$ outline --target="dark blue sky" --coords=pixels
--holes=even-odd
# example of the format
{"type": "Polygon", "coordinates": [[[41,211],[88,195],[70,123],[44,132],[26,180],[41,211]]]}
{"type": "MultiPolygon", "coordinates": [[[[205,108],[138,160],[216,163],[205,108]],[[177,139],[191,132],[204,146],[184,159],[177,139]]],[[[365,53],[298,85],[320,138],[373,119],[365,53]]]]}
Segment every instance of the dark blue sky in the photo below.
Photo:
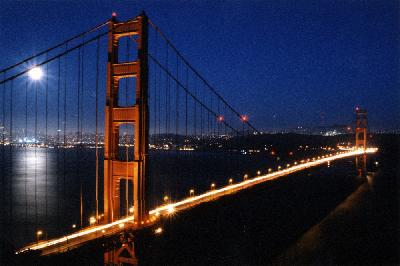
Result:
{"type": "Polygon", "coordinates": [[[354,108],[359,105],[368,109],[370,127],[374,129],[400,129],[399,57],[400,38],[399,1],[184,1],[0,1],[0,68],[10,65],[79,33],[109,18],[112,11],[116,11],[121,19],[131,18],[144,9],[148,15],[166,34],[189,60],[218,90],[235,108],[248,115],[255,126],[261,129],[313,126],[350,123],[354,118],[354,108]]]}

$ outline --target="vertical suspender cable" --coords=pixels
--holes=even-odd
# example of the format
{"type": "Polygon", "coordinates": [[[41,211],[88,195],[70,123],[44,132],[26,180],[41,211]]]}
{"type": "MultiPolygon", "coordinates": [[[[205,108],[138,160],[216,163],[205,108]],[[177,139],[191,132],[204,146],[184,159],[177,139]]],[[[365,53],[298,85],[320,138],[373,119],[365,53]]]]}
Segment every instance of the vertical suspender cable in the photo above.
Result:
{"type": "MultiPolygon", "coordinates": [[[[194,116],[193,114],[194,118],[194,136],[196,139],[197,135],[197,102],[194,100],[193,99],[194,105],[194,116]]],[[[198,84],[196,77],[194,81],[195,82],[194,87],[194,95],[197,99],[197,86],[198,84]]]]}
{"type": "MultiPolygon", "coordinates": [[[[169,137],[168,136],[167,134],[169,133],[168,130],[168,117],[169,119],[168,99],[169,91],[168,93],[169,85],[169,77],[170,76],[166,75],[166,80],[165,97],[165,138],[169,137]]],[[[166,64],[165,66],[167,70],[169,69],[168,64],[168,57],[169,57],[168,53],[169,47],[168,48],[168,43],[166,43],[166,64]]]]}
{"type": "MultiPolygon", "coordinates": [[[[224,135],[227,136],[227,127],[225,123],[224,124],[224,135]]],[[[224,116],[227,116],[226,104],[225,106],[224,104],[224,116]]]]}
{"type": "Polygon", "coordinates": [[[84,107],[83,109],[84,103],[84,98],[85,100],[84,93],[84,69],[85,49],[85,45],[83,45],[85,41],[85,35],[83,35],[82,38],[82,43],[81,60],[81,88],[80,86],[81,92],[80,111],[80,149],[82,149],[83,131],[84,111],[84,107]]]}
{"type": "MultiPolygon", "coordinates": [[[[5,94],[6,88],[5,83],[3,83],[2,96],[2,144],[2,171],[1,182],[3,188],[5,181],[5,101],[6,103],[5,94]]],[[[5,208],[1,208],[1,214],[2,219],[4,219],[5,215],[5,208]]],[[[1,193],[2,205],[3,207],[4,205],[5,198],[3,193],[1,193]]],[[[3,80],[5,80],[6,76],[6,71],[4,71],[3,74],[3,80]]],[[[1,220],[2,223],[4,221],[2,220],[1,220]]]]}
{"type": "MultiPolygon", "coordinates": [[[[60,97],[61,77],[61,62],[59,57],[58,62],[57,83],[57,155],[56,153],[57,159],[56,179],[57,195],[57,210],[61,209],[60,208],[60,189],[59,191],[60,168],[59,163],[60,165],[60,97]]],[[[57,215],[57,218],[59,218],[59,215],[57,215]]]]}
{"type": "MultiPolygon", "coordinates": [[[[171,91],[170,84],[171,80],[169,75],[167,75],[168,79],[167,84],[167,134],[170,134],[171,115],[171,91]]],[[[169,55],[167,51],[167,69],[169,69],[168,60],[169,62],[169,55]]]]}
{"type": "MultiPolygon", "coordinates": [[[[175,128],[176,126],[175,133],[175,143],[177,146],[178,149],[179,136],[178,138],[179,132],[179,85],[176,81],[176,117],[175,128]]],[[[176,56],[176,79],[179,80],[179,63],[178,56],[176,56]]]]}
{"type": "MultiPolygon", "coordinates": [[[[186,91],[185,96],[185,142],[188,136],[188,94],[186,91]]],[[[185,84],[187,89],[189,89],[189,79],[188,72],[188,68],[186,65],[186,84],[185,84]]]]}
{"type": "MultiPolygon", "coordinates": [[[[63,111],[64,115],[63,120],[63,169],[63,199],[64,207],[66,207],[66,201],[67,203],[66,196],[67,193],[66,188],[67,190],[66,181],[66,170],[67,159],[66,155],[67,137],[67,106],[67,76],[68,70],[67,72],[68,62],[67,64],[68,55],[65,56],[64,65],[64,94],[63,101],[64,99],[63,107],[63,111]]],[[[69,50],[68,49],[68,41],[65,45],[65,51],[69,50]]],[[[66,216],[66,211],[64,211],[64,221],[66,216]]]]}
{"type": "Polygon", "coordinates": [[[78,57],[78,71],[77,76],[78,74],[77,85],[77,142],[78,146],[75,146],[76,152],[76,174],[79,180],[80,188],[79,192],[80,214],[80,227],[83,228],[83,212],[82,191],[82,182],[80,174],[80,167],[79,154],[80,148],[79,150],[80,144],[80,111],[81,91],[81,87],[80,89],[81,83],[81,48],[79,48],[77,53],[78,57]]]}
{"type": "Polygon", "coordinates": [[[9,184],[10,186],[10,218],[12,223],[13,221],[13,182],[12,184],[13,178],[13,152],[12,148],[13,140],[13,93],[14,87],[13,89],[14,80],[11,80],[10,89],[10,176],[9,174],[10,180],[9,184]]]}
{"type": "MultiPolygon", "coordinates": [[[[153,101],[154,107],[153,105],[154,119],[153,144],[156,145],[156,141],[157,125],[157,71],[156,64],[153,64],[154,78],[154,96],[153,101]]],[[[155,55],[157,58],[158,50],[158,34],[155,30],[155,55]]]]}
{"type": "MultiPolygon", "coordinates": [[[[201,105],[200,108],[200,144],[202,148],[203,146],[203,113],[204,109],[201,105]]],[[[202,98],[204,104],[204,91],[202,88],[200,91],[201,96],[199,97],[202,98]]],[[[203,88],[203,86],[200,87],[203,88]]]]}
{"type": "MultiPolygon", "coordinates": [[[[83,143],[82,145],[83,137],[83,126],[84,114],[83,110],[84,98],[84,62],[85,46],[83,45],[85,41],[85,35],[82,36],[82,40],[81,61],[81,78],[80,95],[81,101],[80,99],[79,113],[80,111],[79,118],[79,154],[81,155],[83,151],[82,152],[83,143]]],[[[81,194],[80,200],[81,202],[81,223],[83,227],[83,215],[84,209],[83,188],[83,180],[81,172],[80,175],[80,182],[81,190],[80,188],[81,194]]],[[[85,159],[81,157],[79,157],[79,162],[81,165],[81,160],[85,159]]]]}
{"type": "Polygon", "coordinates": [[[99,217],[99,191],[98,193],[99,187],[99,166],[98,145],[98,99],[99,79],[99,57],[100,41],[101,40],[97,39],[96,60],[96,80],[95,91],[96,94],[95,103],[95,144],[96,170],[96,200],[96,220],[98,223],[99,217]]]}
{"type": "Polygon", "coordinates": [[[27,140],[28,134],[27,136],[28,124],[28,107],[27,109],[28,103],[28,81],[27,79],[25,86],[25,131],[24,147],[25,167],[24,171],[25,173],[25,218],[25,222],[28,223],[28,206],[27,187],[27,178],[28,180],[27,171],[27,140]]]}
{"type": "MultiPolygon", "coordinates": [[[[211,134],[214,138],[214,132],[215,134],[214,127],[214,122],[216,121],[211,118],[213,117],[210,117],[211,134]]],[[[211,94],[210,95],[210,107],[211,111],[215,111],[213,109],[213,98],[211,94]]]]}
{"type": "Polygon", "coordinates": [[[38,214],[37,195],[37,142],[37,134],[38,114],[38,90],[39,88],[38,83],[39,85],[38,81],[35,81],[35,126],[34,137],[35,141],[34,146],[35,164],[34,171],[34,175],[35,199],[35,225],[37,229],[38,223],[38,214]]]}
{"type": "Polygon", "coordinates": [[[162,78],[162,72],[160,66],[159,69],[159,74],[160,80],[159,85],[157,89],[158,91],[157,96],[158,94],[158,138],[160,138],[161,130],[161,96],[162,78]]]}
{"type": "MultiPolygon", "coordinates": [[[[220,136],[220,126],[222,121],[219,121],[218,119],[217,128],[217,135],[219,139],[220,136]]],[[[218,98],[217,101],[217,113],[220,117],[221,114],[220,109],[220,102],[218,98]]]]}
{"type": "MultiPolygon", "coordinates": [[[[210,113],[211,112],[207,111],[207,130],[208,136],[211,136],[210,129],[210,113]]],[[[211,99],[211,96],[210,97],[211,99]]],[[[211,107],[212,109],[212,106],[211,107]]]]}
{"type": "MultiPolygon", "coordinates": [[[[48,64],[50,63],[46,63],[46,70],[45,99],[45,143],[44,147],[45,149],[45,220],[47,224],[48,218],[48,146],[47,148],[48,142],[48,113],[48,75],[49,77],[48,70],[48,64]]],[[[48,57],[48,56],[47,52],[46,55],[46,61],[48,57]]]]}

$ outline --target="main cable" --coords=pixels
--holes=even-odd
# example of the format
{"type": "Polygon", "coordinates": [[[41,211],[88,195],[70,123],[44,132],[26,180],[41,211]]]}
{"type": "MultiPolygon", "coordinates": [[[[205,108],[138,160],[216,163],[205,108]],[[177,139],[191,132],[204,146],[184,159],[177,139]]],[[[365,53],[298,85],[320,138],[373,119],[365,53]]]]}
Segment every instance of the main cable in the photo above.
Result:
{"type": "MultiPolygon", "coordinates": [[[[206,79],[202,77],[198,71],[187,61],[179,51],[173,44],[160,29],[157,25],[156,25],[149,19],[148,21],[151,26],[158,32],[159,32],[160,36],[164,38],[164,39],[169,45],[188,67],[192,70],[194,74],[199,77],[212,92],[226,105],[227,105],[230,110],[240,119],[241,118],[241,114],[234,109],[216,90],[212,87],[206,79]]],[[[245,123],[255,131],[259,134],[259,132],[254,126],[249,123],[249,121],[245,121],[245,123]]]]}
{"type": "Polygon", "coordinates": [[[108,18],[108,20],[88,30],[62,42],[54,46],[36,54],[25,59],[15,64],[0,70],[0,73],[4,73],[9,70],[10,70],[35,58],[50,52],[53,50],[63,46],[68,43],[82,36],[95,31],[108,24],[110,20],[108,18]]]}

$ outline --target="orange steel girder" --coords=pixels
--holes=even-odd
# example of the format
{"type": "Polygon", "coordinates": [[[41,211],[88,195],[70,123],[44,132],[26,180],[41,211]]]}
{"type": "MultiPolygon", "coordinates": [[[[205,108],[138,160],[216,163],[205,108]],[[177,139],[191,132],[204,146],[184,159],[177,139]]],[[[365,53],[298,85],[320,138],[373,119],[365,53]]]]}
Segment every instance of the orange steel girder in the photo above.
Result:
{"type": "Polygon", "coordinates": [[[358,148],[363,147],[364,151],[366,149],[367,133],[367,111],[359,108],[356,108],[356,131],[355,129],[356,136],[356,140],[355,144],[356,148],[358,148]]]}
{"type": "Polygon", "coordinates": [[[109,23],[108,44],[107,87],[106,97],[105,118],[104,161],[104,222],[109,223],[117,220],[120,216],[120,179],[133,180],[133,188],[134,220],[139,225],[146,220],[147,215],[145,205],[145,182],[147,174],[148,142],[148,67],[147,57],[148,47],[148,20],[146,15],[143,13],[134,19],[126,22],[119,22],[113,17],[109,23]],[[134,161],[118,161],[119,128],[123,124],[131,124],[134,128],[134,161]],[[118,106],[118,100],[119,80],[125,78],[131,78],[136,77],[136,82],[135,87],[136,91],[135,104],[132,106],[124,107],[118,106]],[[137,60],[131,62],[119,63],[118,56],[119,38],[137,35],[137,60]]]}

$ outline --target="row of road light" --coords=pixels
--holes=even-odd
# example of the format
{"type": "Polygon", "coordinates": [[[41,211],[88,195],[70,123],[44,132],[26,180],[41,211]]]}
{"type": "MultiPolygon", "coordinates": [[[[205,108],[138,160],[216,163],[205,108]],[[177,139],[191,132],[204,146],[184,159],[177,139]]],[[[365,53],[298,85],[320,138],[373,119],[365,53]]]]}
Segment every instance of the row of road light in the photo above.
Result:
{"type": "MultiPolygon", "coordinates": [[[[301,160],[299,162],[295,161],[293,164],[294,166],[300,164],[309,163],[309,162],[330,157],[335,155],[331,153],[331,154],[320,156],[310,158],[301,160]]],[[[92,215],[89,219],[89,225],[93,225],[97,224],[99,220],[103,217],[103,213],[97,219],[93,216],[92,215]]],[[[43,230],[37,230],[36,235],[37,240],[38,242],[43,235],[43,230]]],[[[170,197],[166,195],[166,196],[162,197],[165,204],[170,204],[170,197]]],[[[195,188],[194,190],[193,188],[189,190],[189,197],[194,197],[195,195],[195,188]]],[[[214,182],[210,184],[210,190],[215,190],[216,188],[216,183],[214,182]]],[[[233,185],[234,181],[234,179],[229,177],[228,182],[228,186],[233,185]]],[[[175,209],[172,207],[168,209],[167,213],[170,214],[174,213],[175,209]]],[[[249,178],[249,174],[244,174],[243,176],[243,180],[245,181],[249,178]]],[[[269,174],[273,172],[273,168],[269,168],[268,167],[267,172],[269,174]]],[[[256,172],[258,177],[259,176],[263,173],[259,170],[256,172]]],[[[133,207],[129,207],[129,213],[133,213],[133,207]]],[[[282,166],[278,165],[277,168],[278,171],[282,170],[282,166]]],[[[72,229],[76,229],[78,225],[74,224],[73,223],[72,228],[72,229]]],[[[336,155],[341,154],[345,152],[343,152],[336,152],[336,155]]],[[[290,164],[286,164],[286,167],[288,168],[292,165],[290,164]]],[[[378,161],[374,164],[378,165],[378,161]]],[[[123,227],[123,224],[118,225],[123,227]]],[[[155,233],[159,233],[161,232],[157,232],[155,233]]],[[[329,160],[328,163],[329,165],[329,160]]]]}
{"type": "MultiPolygon", "coordinates": [[[[293,162],[293,166],[310,162],[310,161],[314,161],[334,156],[335,155],[342,154],[345,152],[336,152],[335,154],[331,153],[327,155],[324,155],[310,158],[301,160],[299,161],[300,162],[296,161],[293,162]]],[[[170,197],[166,195],[162,198],[165,204],[169,204],[170,202],[170,197]]],[[[194,197],[195,195],[195,191],[193,188],[189,190],[189,197],[194,197]]],[[[215,190],[216,188],[216,184],[217,183],[213,182],[210,185],[210,190],[215,190]]],[[[228,181],[228,185],[232,185],[234,182],[233,178],[229,178],[228,181]]],[[[249,175],[244,173],[243,178],[244,181],[248,179],[249,175]]],[[[269,174],[273,172],[273,168],[269,168],[268,167],[267,172],[269,174]]],[[[256,173],[258,177],[259,176],[263,173],[259,169],[256,173]]],[[[280,164],[278,167],[277,165],[277,171],[282,170],[282,166],[280,164]]],[[[290,163],[286,164],[286,168],[288,168],[292,166],[290,163]]],[[[328,162],[328,166],[330,166],[330,162],[328,162]]]]}
{"type": "MultiPolygon", "coordinates": [[[[163,214],[172,215],[180,208],[185,204],[189,204],[198,200],[200,201],[204,198],[219,191],[222,192],[229,190],[231,188],[229,187],[236,188],[242,184],[240,183],[234,184],[232,177],[228,181],[229,185],[220,189],[216,189],[215,183],[211,184],[212,189],[206,193],[195,196],[194,193],[194,189],[189,190],[190,197],[178,202],[165,204],[153,210],[149,211],[150,219],[146,221],[142,221],[142,224],[154,222],[157,219],[163,214]]],[[[106,230],[116,226],[123,228],[126,222],[127,223],[133,222],[133,224],[138,224],[133,220],[133,216],[129,216],[118,221],[92,228],[87,228],[82,231],[57,239],[44,243],[40,243],[35,245],[29,246],[17,252],[23,252],[30,249],[40,249],[61,243],[77,237],[100,231],[104,234],[106,230]]],[[[341,152],[337,152],[335,158],[335,154],[330,154],[294,162],[292,167],[300,170],[308,167],[308,165],[312,166],[316,163],[318,159],[323,160],[328,163],[331,162],[329,158],[333,156],[332,160],[333,160],[347,156],[359,155],[367,153],[374,153],[379,149],[375,148],[369,148],[365,150],[360,149],[351,151],[341,152]],[[345,154],[346,153],[349,155],[340,156],[339,155],[345,154]]],[[[287,169],[283,169],[278,165],[278,170],[282,169],[283,170],[273,173],[272,167],[267,170],[268,174],[277,175],[292,172],[289,165],[287,169]]],[[[266,179],[270,175],[261,176],[261,171],[257,171],[258,176],[253,179],[247,180],[249,176],[246,173],[243,177],[244,181],[241,183],[249,183],[260,178],[266,179]]],[[[153,231],[155,234],[159,234],[163,232],[163,228],[159,227],[153,231]]],[[[40,230],[36,233],[38,238],[43,235],[43,231],[40,230]]],[[[166,201],[169,201],[169,196],[165,197],[166,201]]],[[[379,162],[375,162],[375,166],[379,164],[379,162]]]]}

